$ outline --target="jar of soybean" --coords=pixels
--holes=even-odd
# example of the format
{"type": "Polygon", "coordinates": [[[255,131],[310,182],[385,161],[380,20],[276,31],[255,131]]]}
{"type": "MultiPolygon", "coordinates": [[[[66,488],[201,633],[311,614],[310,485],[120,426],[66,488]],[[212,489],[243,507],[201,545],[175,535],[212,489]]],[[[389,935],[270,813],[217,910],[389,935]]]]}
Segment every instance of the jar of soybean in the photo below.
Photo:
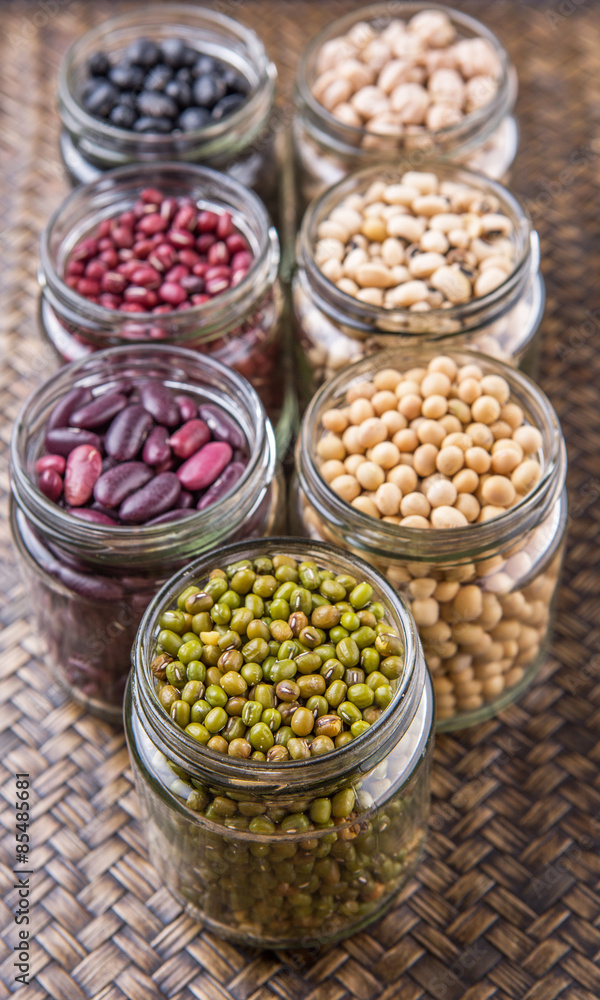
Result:
{"type": "Polygon", "coordinates": [[[300,198],[304,205],[350,172],[377,163],[397,164],[399,158],[416,169],[440,159],[480,171],[496,179],[507,177],[517,149],[518,131],[512,114],[517,92],[517,74],[499,40],[480,22],[452,8],[426,2],[405,2],[397,5],[377,4],[354,11],[328,25],[307,47],[300,62],[296,85],[295,152],[300,198]]]}
{"type": "Polygon", "coordinates": [[[535,678],[549,647],[566,527],[566,452],[561,428],[549,400],[527,376],[497,361],[473,352],[432,353],[399,351],[385,352],[357,362],[319,389],[305,413],[296,451],[294,529],[311,537],[345,547],[379,570],[407,600],[415,617],[436,693],[437,726],[441,730],[459,729],[485,720],[516,699],[535,678]]]}
{"type": "Polygon", "coordinates": [[[414,621],[394,587],[361,559],[326,544],[300,539],[280,538],[234,544],[202,557],[173,578],[154,599],[143,618],[133,650],[133,668],[124,707],[127,740],[151,859],[166,886],[191,915],[216,934],[244,944],[272,948],[321,946],[360,930],[387,909],[413,872],[423,847],[428,821],[433,710],[432,691],[414,621]],[[382,683],[387,694],[377,708],[382,683]],[[331,625],[342,618],[351,628],[331,625]]]}
{"type": "Polygon", "coordinates": [[[424,170],[410,170],[404,165],[372,167],[351,175],[322,194],[307,208],[297,243],[297,270],[292,284],[298,362],[304,394],[309,399],[316,386],[351,363],[383,349],[437,347],[442,351],[465,347],[478,350],[531,372],[535,367],[545,294],[540,268],[539,238],[523,206],[505,187],[479,174],[438,163],[424,170]]]}

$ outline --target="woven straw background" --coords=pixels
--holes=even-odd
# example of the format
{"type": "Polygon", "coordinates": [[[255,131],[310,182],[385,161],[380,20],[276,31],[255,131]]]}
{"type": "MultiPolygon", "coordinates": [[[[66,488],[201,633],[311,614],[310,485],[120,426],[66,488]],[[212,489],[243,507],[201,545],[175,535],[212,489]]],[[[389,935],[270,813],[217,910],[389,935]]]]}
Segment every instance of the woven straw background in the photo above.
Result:
{"type": "MultiPolygon", "coordinates": [[[[520,76],[519,118],[522,138],[512,185],[526,199],[540,232],[548,294],[540,378],[560,414],[569,447],[570,539],[553,651],[539,684],[500,718],[463,734],[437,740],[433,814],[425,861],[393,911],[373,928],[319,955],[259,953],[222,943],[184,916],[148,863],[122,734],[70,704],[41,667],[30,631],[27,596],[16,573],[6,520],[7,456],[11,424],[23,400],[54,365],[36,333],[36,273],[39,231],[68,188],[58,159],[54,85],[59,57],[73,38],[101,19],[132,4],[74,0],[2,0],[0,43],[1,88],[0,279],[3,336],[0,375],[3,522],[0,526],[0,589],[3,594],[0,642],[0,866],[0,999],[14,992],[15,894],[10,891],[14,852],[14,773],[31,772],[34,826],[31,984],[23,989],[26,1000],[145,1000],[162,995],[180,1000],[529,1000],[598,1000],[600,989],[600,641],[598,550],[600,531],[600,373],[598,289],[600,209],[600,4],[587,0],[460,2],[456,5],[485,19],[510,49],[520,76]]],[[[316,29],[355,4],[336,0],[221,0],[220,8],[258,29],[279,65],[284,98],[299,51],[316,29]]]]}

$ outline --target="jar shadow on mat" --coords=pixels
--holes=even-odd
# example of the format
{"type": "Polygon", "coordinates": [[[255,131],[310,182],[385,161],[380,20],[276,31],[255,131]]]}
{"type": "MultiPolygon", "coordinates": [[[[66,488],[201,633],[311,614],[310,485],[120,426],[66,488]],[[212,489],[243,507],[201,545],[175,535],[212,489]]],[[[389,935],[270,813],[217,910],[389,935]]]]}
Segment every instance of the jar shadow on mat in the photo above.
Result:
{"type": "Polygon", "coordinates": [[[419,594],[419,581],[431,581],[431,588],[440,596],[438,620],[418,626],[436,693],[437,727],[440,731],[460,729],[484,721],[515,700],[535,678],[549,647],[566,530],[566,449],[558,420],[547,398],[527,376],[476,352],[460,351],[449,355],[458,363],[475,363],[487,374],[500,374],[510,386],[511,397],[524,411],[525,419],[540,430],[542,437],[540,460],[542,474],[536,486],[525,497],[499,517],[453,529],[416,528],[383,522],[357,509],[338,497],[318,471],[317,446],[322,433],[321,414],[344,401],[347,389],[372,377],[378,369],[393,368],[402,371],[428,362],[435,352],[386,352],[355,364],[319,389],[305,413],[296,449],[296,475],[291,491],[291,523],[294,531],[341,546],[368,561],[392,582],[412,607],[419,594]],[[478,598],[473,613],[453,603],[461,590],[468,591],[462,596],[478,598]]]}
{"type": "Polygon", "coordinates": [[[539,329],[545,304],[545,291],[540,269],[539,238],[523,206],[506,188],[482,175],[437,163],[430,166],[440,180],[464,184],[498,200],[501,210],[512,222],[516,265],[504,282],[487,294],[447,308],[431,308],[424,312],[403,308],[386,308],[361,301],[343,291],[327,278],[315,261],[314,253],[320,225],[346,197],[355,193],[364,194],[374,181],[398,184],[409,166],[402,165],[369,168],[348,177],[322,194],[306,211],[297,243],[297,269],[292,286],[297,361],[300,373],[300,394],[305,405],[317,386],[363,356],[402,347],[408,351],[435,346],[445,352],[459,348],[475,349],[531,372],[535,362],[539,329]]]}
{"type": "Polygon", "coordinates": [[[278,273],[280,254],[277,234],[259,197],[237,182],[208,168],[168,163],[125,167],[108,173],[92,184],[77,188],[52,215],[41,237],[39,277],[41,292],[39,315],[41,333],[64,361],[76,360],[102,348],[144,342],[184,346],[214,357],[243,374],[255,387],[275,428],[280,454],[284,454],[291,436],[295,412],[294,394],[285,347],[285,332],[282,319],[283,295],[278,273]],[[234,225],[248,242],[254,259],[245,278],[209,301],[185,310],[165,313],[130,313],[101,306],[70,288],[65,279],[65,268],[74,247],[104,221],[131,209],[145,188],[156,188],[166,196],[192,198],[200,208],[231,213],[234,225]]]}
{"type": "Polygon", "coordinates": [[[113,722],[121,721],[123,692],[130,664],[130,650],[141,615],[161,584],[188,559],[243,536],[269,534],[281,529],[285,515],[283,477],[276,459],[274,434],[255,391],[241,376],[212,359],[183,349],[160,345],[110,349],[59,370],[28,398],[15,422],[11,444],[11,526],[13,539],[31,603],[33,622],[45,647],[44,659],[53,676],[88,710],[113,722]],[[126,378],[133,383],[156,378],[174,390],[225,408],[247,438],[249,463],[234,489],[218,502],[218,508],[208,507],[176,522],[149,526],[111,526],[80,520],[42,494],[36,483],[34,465],[42,451],[47,420],[55,403],[75,386],[108,388],[126,378]]]}
{"type": "Polygon", "coordinates": [[[241,943],[274,948],[319,947],[362,929],[388,906],[414,869],[422,849],[427,824],[432,744],[432,692],[414,622],[394,588],[362,561],[331,546],[298,539],[278,538],[254,543],[238,543],[196,561],[163,587],[142,620],[133,651],[133,667],[124,705],[126,733],[151,859],[166,886],[193,917],[217,934],[241,943]],[[390,706],[368,730],[343,747],[319,757],[276,764],[234,757],[208,749],[176,726],[160,704],[151,667],[159,629],[158,619],[188,585],[205,581],[212,568],[279,553],[320,566],[370,582],[405,647],[405,666],[390,706]],[[312,803],[344,793],[345,806],[320,824],[310,816],[312,803]],[[271,816],[270,833],[250,829],[251,816],[271,816]],[[210,808],[218,797],[218,811],[210,808]]]}
{"type": "Polygon", "coordinates": [[[359,9],[331,23],[308,45],[301,59],[296,80],[294,138],[299,195],[304,207],[326,187],[337,182],[347,174],[375,163],[396,163],[400,158],[407,163],[407,169],[426,169],[431,161],[444,160],[480,171],[493,178],[507,179],[518,146],[518,129],[512,114],[518,88],[516,72],[505,50],[495,35],[480,22],[459,11],[434,3],[403,2],[395,8],[385,3],[359,9]],[[325,43],[348,32],[356,24],[366,22],[378,32],[388,26],[395,15],[409,18],[421,11],[444,11],[463,38],[483,38],[491,45],[499,61],[501,72],[497,91],[488,103],[465,116],[460,122],[434,131],[427,130],[397,135],[371,133],[365,128],[344,124],[315,99],[312,90],[317,77],[317,64],[319,53],[325,43]]]}
{"type": "Polygon", "coordinates": [[[62,124],[60,148],[67,169],[75,183],[87,183],[98,178],[104,171],[134,162],[179,161],[198,163],[226,172],[245,185],[256,189],[271,210],[275,211],[277,185],[274,156],[275,131],[270,120],[273,112],[277,70],[256,33],[237,21],[209,8],[187,4],[168,4],[139,8],[106,21],[79,38],[63,57],[58,74],[58,109],[62,124]],[[94,52],[101,50],[112,56],[122,52],[142,35],[158,43],[167,39],[180,39],[199,52],[220,60],[237,71],[249,84],[250,96],[237,111],[196,131],[171,134],[144,134],[116,127],[89,114],[81,103],[86,62],[94,52]]]}

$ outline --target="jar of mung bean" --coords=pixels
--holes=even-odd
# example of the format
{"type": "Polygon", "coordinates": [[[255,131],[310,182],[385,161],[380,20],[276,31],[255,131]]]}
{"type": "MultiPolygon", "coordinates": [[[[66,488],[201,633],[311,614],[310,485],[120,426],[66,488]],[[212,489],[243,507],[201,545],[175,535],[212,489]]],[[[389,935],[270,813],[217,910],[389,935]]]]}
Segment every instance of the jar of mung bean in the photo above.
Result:
{"type": "Polygon", "coordinates": [[[342,938],[364,927],[390,905],[418,862],[427,828],[432,740],[432,694],[414,622],[394,588],[365,562],[326,544],[281,538],[235,545],[201,558],[168,582],[145,613],[136,640],[124,711],[127,740],[151,859],[166,886],[191,914],[217,935],[262,947],[317,947],[342,938]],[[217,603],[192,618],[199,635],[164,638],[186,611],[213,604],[207,590],[217,603]],[[220,615],[226,602],[235,609],[229,622],[205,633],[196,619],[220,615]],[[312,613],[325,626],[325,612],[356,630],[297,627],[312,613]],[[317,687],[326,693],[310,698],[310,709],[288,701],[317,687]],[[263,646],[278,647],[283,660],[260,649],[262,632],[273,638],[263,646]],[[166,664],[167,678],[180,688],[172,704],[170,683],[156,682],[166,664]],[[211,666],[215,649],[228,673],[211,666]],[[339,687],[355,702],[343,701],[333,691],[339,687]],[[348,680],[364,679],[353,688],[340,679],[348,673],[348,680]],[[392,645],[397,656],[378,654],[392,645]],[[201,659],[188,661],[198,645],[201,659]],[[168,644],[172,655],[156,654],[168,644]],[[336,739],[316,734],[327,729],[336,739]]]}
{"type": "MultiPolygon", "coordinates": [[[[179,348],[141,346],[109,349],[62,368],[30,395],[15,422],[11,444],[12,534],[28,595],[31,620],[43,642],[45,662],[54,677],[91,711],[112,721],[121,720],[123,692],[130,664],[130,649],[141,615],[161,584],[188,559],[240,537],[265,535],[281,529],[284,505],[282,477],[276,458],[273,432],[254,389],[239,375],[213,359],[179,348]],[[68,413],[54,423],[53,439],[47,432],[49,417],[62,401],[81,391],[82,402],[96,408],[103,397],[123,403],[122,393],[134,394],[141,385],[165,387],[159,398],[178,396],[187,420],[198,409],[216,429],[216,440],[229,436],[235,449],[224,446],[236,464],[237,481],[212,504],[197,510],[191,493],[183,488],[166,514],[164,504],[146,512],[147,524],[131,510],[126,524],[115,520],[133,487],[141,487],[138,496],[162,479],[170,489],[176,481],[167,438],[174,428],[156,427],[168,457],[161,464],[136,445],[132,461],[120,465],[109,453],[102,461],[102,476],[143,475],[126,490],[122,480],[100,495],[97,483],[88,503],[80,508],[73,507],[73,478],[68,491],[70,457],[64,458],[77,441],[107,441],[106,422],[89,431],[69,428],[68,413]],[[61,461],[66,493],[58,500],[41,480],[57,473],[40,471],[53,466],[61,461]],[[39,459],[43,453],[60,452],[48,459],[39,459]],[[224,432],[212,421],[220,416],[224,432]]],[[[125,428],[125,441],[140,431],[142,443],[152,421],[142,413],[143,426],[125,428]]],[[[134,417],[141,407],[129,405],[134,417]]],[[[197,428],[203,423],[197,419],[190,421],[197,428]]]]}
{"type": "Polygon", "coordinates": [[[405,166],[375,167],[351,175],[316,199],[306,211],[297,243],[297,270],[292,284],[298,361],[305,396],[309,399],[315,387],[352,362],[383,349],[428,347],[434,344],[442,350],[469,347],[530,371],[536,366],[537,337],[545,302],[544,284],[540,271],[539,239],[523,206],[506,188],[482,175],[437,163],[424,171],[407,170],[405,166]]]}
{"type": "Polygon", "coordinates": [[[404,2],[393,9],[387,3],[361,8],[330,24],[307,46],[299,66],[296,84],[294,135],[299,191],[304,205],[348,173],[375,163],[405,161],[410,168],[419,169],[440,158],[481,171],[494,178],[506,178],[516,154],[518,135],[512,112],[517,94],[517,75],[501,43],[483,24],[463,13],[439,4],[404,2]]]}
{"type": "Polygon", "coordinates": [[[358,361],[321,388],[306,409],[297,445],[292,527],[308,536],[345,547],[377,568],[408,601],[418,626],[436,694],[437,725],[440,730],[459,729],[485,720],[516,699],[535,678],[550,643],[567,518],[565,445],[558,420],[548,399],[527,376],[493,359],[468,351],[442,356],[430,352],[397,351],[358,361]]]}
{"type": "Polygon", "coordinates": [[[294,418],[294,398],[287,369],[282,318],[283,298],[278,275],[280,255],[278,237],[263,203],[256,195],[233,178],[202,166],[163,163],[130,165],[108,172],[96,181],[75,189],[50,218],[41,239],[39,278],[41,290],[39,319],[42,333],[63,361],[76,360],[102,348],[144,342],[180,345],[214,357],[243,374],[255,387],[273,424],[282,454],[288,445],[294,418]],[[192,260],[201,260],[199,239],[222,243],[213,233],[202,233],[203,218],[224,219],[247,248],[250,259],[239,281],[234,278],[232,261],[236,254],[224,251],[225,261],[214,265],[214,273],[227,272],[217,294],[183,294],[186,281],[198,282],[197,292],[211,291],[204,264],[204,278],[192,260]],[[169,300],[161,300],[156,282],[136,289],[141,299],[128,299],[119,305],[119,296],[104,297],[107,265],[101,255],[116,254],[119,262],[108,264],[109,277],[143,254],[138,264],[146,270],[153,260],[160,273],[160,279],[178,286],[169,300]],[[68,269],[79,262],[85,266],[85,279],[89,276],[88,244],[100,252],[100,259],[92,262],[101,272],[85,283],[92,295],[78,291],[68,269]],[[141,241],[130,215],[151,210],[156,226],[141,241]],[[180,200],[197,225],[194,235],[177,221],[173,231],[173,200],[180,200]],[[158,256],[141,245],[154,240],[158,256]],[[155,192],[157,204],[146,202],[155,192]],[[119,226],[106,236],[107,226],[119,226]],[[109,307],[103,303],[114,298],[115,304],[109,307]]]}
{"type": "MultiPolygon", "coordinates": [[[[273,147],[276,129],[270,128],[277,72],[255,32],[232,18],[199,5],[168,4],[141,7],[105,21],[79,38],[64,55],[58,71],[58,108],[62,124],[60,147],[64,162],[75,183],[89,183],[106,170],[136,162],[182,161],[202,164],[228,173],[246,186],[255,188],[272,209],[276,196],[276,179],[273,147]],[[245,100],[232,112],[190,128],[188,124],[162,135],[159,128],[139,131],[107,119],[94,116],[86,107],[86,90],[91,57],[98,53],[114,65],[143,40],[158,48],[157,55],[148,65],[161,62],[167,80],[146,82],[146,90],[161,92],[173,80],[192,88],[202,66],[178,69],[179,60],[166,53],[169,63],[175,63],[170,74],[159,50],[180,41],[207,61],[216,61],[244,81],[245,100]]],[[[149,61],[136,59],[145,66],[149,61]]]]}

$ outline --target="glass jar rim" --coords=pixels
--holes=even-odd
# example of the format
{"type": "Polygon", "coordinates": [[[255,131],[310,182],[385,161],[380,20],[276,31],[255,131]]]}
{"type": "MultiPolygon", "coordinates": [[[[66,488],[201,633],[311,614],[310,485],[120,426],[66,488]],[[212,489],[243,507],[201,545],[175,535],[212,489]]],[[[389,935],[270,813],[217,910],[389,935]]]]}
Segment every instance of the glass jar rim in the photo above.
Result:
{"type": "Polygon", "coordinates": [[[144,613],[132,649],[131,685],[133,699],[143,716],[143,722],[159,745],[167,747],[170,757],[197,777],[241,782],[262,792],[287,788],[292,795],[301,787],[319,787],[334,779],[338,782],[350,773],[360,773],[371,769],[385,754],[406,732],[418,705],[425,677],[420,642],[415,622],[403,598],[381,573],[356,556],[328,543],[307,539],[279,536],[265,539],[237,542],[200,557],[176,574],[163,586],[144,613]],[[390,704],[375,723],[348,744],[320,757],[275,764],[224,755],[203,746],[179,728],[163,709],[158,698],[150,668],[150,651],[155,641],[158,618],[166,606],[170,606],[182,589],[208,574],[211,568],[243,558],[251,558],[267,552],[288,554],[293,557],[310,555],[316,562],[340,564],[346,569],[355,569],[357,562],[364,566],[365,579],[374,584],[378,597],[384,601],[393,618],[392,625],[399,626],[405,649],[404,671],[390,704]]]}
{"type": "MultiPolygon", "coordinates": [[[[494,33],[478,20],[454,8],[424,0],[402,0],[401,4],[377,3],[351,12],[330,23],[311,40],[301,56],[296,79],[296,99],[298,106],[306,107],[313,118],[334,133],[340,129],[359,140],[366,136],[377,135],[364,128],[346,125],[334,117],[313,95],[309,81],[309,72],[322,45],[330,39],[346,32],[357,22],[385,19],[389,21],[395,12],[399,16],[431,10],[440,11],[448,15],[451,21],[472,32],[472,36],[483,38],[491,44],[501,63],[502,73],[496,93],[488,103],[465,116],[460,122],[435,130],[427,130],[412,137],[417,140],[412,151],[419,150],[418,142],[423,136],[444,141],[455,138],[460,142],[466,131],[477,131],[481,126],[492,132],[504,115],[508,114],[516,97],[516,80],[511,80],[511,64],[506,50],[494,33]],[[510,93],[512,85],[515,94],[510,93]]],[[[398,144],[396,152],[400,152],[406,141],[406,136],[399,134],[397,138],[393,136],[382,137],[398,144]]],[[[347,152],[352,152],[355,147],[347,145],[347,152]]]]}
{"type": "MultiPolygon", "coordinates": [[[[175,162],[157,162],[122,166],[106,172],[99,178],[87,184],[76,187],[51,215],[42,233],[40,241],[40,282],[43,288],[61,299],[62,309],[69,309],[74,324],[82,315],[108,327],[118,322],[153,324],[168,323],[185,329],[195,322],[203,329],[215,323],[216,315],[247,305],[247,299],[255,300],[263,294],[264,285],[274,281],[279,267],[280,253],[277,234],[270,222],[267,210],[259,196],[229,176],[205,166],[175,162]],[[158,182],[156,177],[172,178],[181,173],[191,180],[218,185],[223,192],[224,202],[231,195],[240,196],[257,219],[260,235],[258,250],[246,275],[236,286],[228,289],[206,302],[181,311],[173,310],[160,315],[150,312],[130,313],[108,308],[90,301],[69,286],[53,264],[51,244],[54,229],[72,207],[105,192],[109,194],[116,185],[132,180],[131,187],[141,189],[158,182]]],[[[104,218],[114,217],[107,213],[104,218]]],[[[232,214],[235,223],[235,210],[232,214]]]]}
{"type": "Polygon", "coordinates": [[[10,449],[10,465],[12,492],[17,505],[36,527],[43,528],[51,525],[56,536],[80,552],[93,553],[104,552],[118,558],[131,554],[131,545],[136,540],[140,557],[147,548],[155,546],[159,555],[183,540],[197,538],[215,518],[214,508],[210,506],[178,521],[155,525],[115,526],[96,523],[74,517],[43,495],[30,477],[24,461],[31,424],[50,403],[58,400],[64,394],[56,388],[103,384],[90,379],[108,364],[112,366],[109,381],[123,376],[123,369],[142,361],[151,369],[162,365],[173,370],[175,361],[180,364],[182,372],[189,372],[194,366],[203,368],[208,377],[217,376],[231,387],[231,392],[242,399],[248,413],[248,423],[254,427],[257,436],[246,469],[232,491],[219,501],[220,521],[229,531],[239,498],[250,481],[258,477],[262,488],[266,489],[275,472],[276,452],[274,433],[260,400],[252,385],[237,372],[210,356],[177,346],[140,344],[134,346],[112,347],[63,366],[32,392],[22,406],[13,426],[10,449]]]}
{"type": "Polygon", "coordinates": [[[526,208],[505,186],[481,173],[439,161],[426,164],[427,172],[435,173],[440,179],[470,185],[485,193],[491,193],[513,213],[521,242],[521,253],[513,270],[502,284],[487,294],[445,309],[431,309],[423,313],[415,313],[406,308],[388,308],[363,302],[338,288],[318,267],[314,258],[317,228],[325,215],[339,205],[345,196],[383,177],[390,183],[396,182],[411,167],[401,162],[393,166],[382,164],[351,173],[329,187],[310,203],[304,215],[298,239],[300,264],[312,289],[319,296],[319,304],[330,317],[339,322],[367,332],[390,333],[452,333],[475,329],[489,321],[489,311],[493,310],[495,316],[508,309],[521,290],[530,273],[532,263],[537,257],[538,237],[526,208]],[[464,320],[471,325],[465,328],[464,320]],[[457,329],[447,329],[455,324],[457,329]]]}
{"type": "Polygon", "coordinates": [[[549,399],[531,378],[503,362],[476,351],[464,349],[444,351],[444,355],[459,363],[479,365],[488,374],[499,374],[509,383],[512,394],[527,416],[535,411],[545,450],[542,474],[537,484],[521,501],[501,515],[485,521],[450,529],[419,528],[402,526],[375,519],[341,499],[321,476],[314,461],[313,444],[320,413],[331,406],[334,399],[342,397],[349,386],[384,368],[405,370],[422,365],[441,354],[436,349],[399,349],[379,352],[350,365],[320,387],[312,398],[305,413],[296,445],[296,467],[302,492],[325,507],[328,519],[340,528],[351,522],[353,543],[359,540],[362,547],[372,553],[384,551],[392,558],[396,552],[404,559],[432,563],[473,559],[498,544],[499,540],[508,541],[538,524],[562,495],[566,476],[566,449],[558,417],[549,399]]]}
{"type": "Polygon", "coordinates": [[[133,135],[140,147],[164,149],[165,153],[169,153],[169,144],[173,142],[173,134],[136,133],[99,120],[88,113],[70,90],[68,79],[70,71],[80,52],[85,46],[109,33],[129,26],[134,18],[142,29],[153,23],[163,26],[179,17],[202,16],[217,29],[221,28],[236,36],[246,47],[256,64],[261,66],[261,73],[256,87],[241,107],[219,122],[212,123],[193,131],[178,134],[176,138],[191,142],[203,139],[219,139],[242,122],[258,108],[265,90],[274,91],[277,74],[277,67],[268,57],[262,41],[255,31],[236,20],[202,5],[186,4],[160,4],[146,9],[114,16],[91,29],[75,41],[66,52],[61,60],[58,71],[58,97],[68,113],[79,126],[84,128],[90,133],[105,136],[115,141],[131,141],[133,135]]]}

